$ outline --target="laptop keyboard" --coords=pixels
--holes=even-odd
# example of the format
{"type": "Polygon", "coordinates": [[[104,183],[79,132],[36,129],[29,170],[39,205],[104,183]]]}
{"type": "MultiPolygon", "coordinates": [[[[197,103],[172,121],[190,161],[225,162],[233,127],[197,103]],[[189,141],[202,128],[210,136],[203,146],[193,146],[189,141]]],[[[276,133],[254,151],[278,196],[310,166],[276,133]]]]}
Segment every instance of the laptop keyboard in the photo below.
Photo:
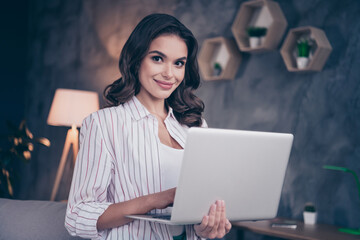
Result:
{"type": "Polygon", "coordinates": [[[147,214],[153,218],[168,220],[172,219],[171,218],[171,215],[165,214],[167,215],[161,214],[147,214]]]}

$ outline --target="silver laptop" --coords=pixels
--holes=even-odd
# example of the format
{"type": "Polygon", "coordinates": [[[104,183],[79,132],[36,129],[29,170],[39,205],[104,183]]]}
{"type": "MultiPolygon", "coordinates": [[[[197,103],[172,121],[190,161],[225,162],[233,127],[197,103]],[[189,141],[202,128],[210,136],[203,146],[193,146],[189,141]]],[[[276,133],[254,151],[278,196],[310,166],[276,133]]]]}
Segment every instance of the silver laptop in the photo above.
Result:
{"type": "Polygon", "coordinates": [[[270,219],[276,217],[286,170],[293,140],[293,134],[248,131],[202,128],[190,128],[187,137],[179,180],[171,215],[152,214],[140,215],[130,215],[131,218],[159,222],[174,225],[191,224],[200,223],[204,215],[207,215],[210,207],[217,200],[225,200],[227,218],[231,221],[270,219]]]}

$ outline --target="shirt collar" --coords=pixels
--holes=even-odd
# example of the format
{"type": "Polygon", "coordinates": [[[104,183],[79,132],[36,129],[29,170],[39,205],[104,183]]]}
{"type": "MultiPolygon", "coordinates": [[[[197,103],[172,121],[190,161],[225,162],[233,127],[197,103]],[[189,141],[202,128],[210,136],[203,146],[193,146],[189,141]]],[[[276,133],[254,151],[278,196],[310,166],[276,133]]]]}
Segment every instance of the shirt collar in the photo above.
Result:
{"type": "MultiPolygon", "coordinates": [[[[130,100],[123,104],[126,110],[131,116],[131,117],[137,121],[150,115],[152,115],[151,114],[142,103],[138,100],[136,96],[133,96],[130,100]]],[[[170,117],[174,119],[176,119],[173,110],[169,105],[168,108],[168,114],[166,118],[167,119],[170,117]]]]}
{"type": "Polygon", "coordinates": [[[134,120],[139,120],[146,117],[146,116],[150,115],[150,113],[141,103],[136,97],[137,96],[133,96],[130,100],[125,103],[124,102],[124,107],[134,120]]]}
{"type": "Polygon", "coordinates": [[[176,120],[176,118],[173,112],[173,109],[169,106],[167,104],[168,108],[168,112],[167,116],[165,120],[169,119],[167,118],[172,118],[176,120]]]}

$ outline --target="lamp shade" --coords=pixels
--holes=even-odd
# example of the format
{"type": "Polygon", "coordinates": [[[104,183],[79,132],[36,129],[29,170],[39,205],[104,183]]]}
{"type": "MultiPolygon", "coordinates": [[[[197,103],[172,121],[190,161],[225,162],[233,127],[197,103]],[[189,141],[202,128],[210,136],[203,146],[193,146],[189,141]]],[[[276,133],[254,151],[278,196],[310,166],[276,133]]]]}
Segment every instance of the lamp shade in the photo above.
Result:
{"type": "Polygon", "coordinates": [[[65,89],[60,88],[56,90],[55,94],[50,110],[47,121],[47,124],[57,126],[70,126],[75,125],[79,128],[81,126],[83,119],[91,113],[97,111],[99,108],[99,100],[97,92],[79,90],[65,89]]]}

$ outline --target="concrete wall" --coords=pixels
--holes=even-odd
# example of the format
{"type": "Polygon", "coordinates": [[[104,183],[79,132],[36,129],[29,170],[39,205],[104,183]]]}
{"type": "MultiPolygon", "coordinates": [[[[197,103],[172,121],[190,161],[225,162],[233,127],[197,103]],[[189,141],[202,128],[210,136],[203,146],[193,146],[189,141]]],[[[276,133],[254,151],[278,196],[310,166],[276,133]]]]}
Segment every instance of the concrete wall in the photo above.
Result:
{"type": "MultiPolygon", "coordinates": [[[[324,30],[333,48],[332,52],[322,72],[310,73],[291,73],[287,71],[278,49],[264,54],[243,54],[243,60],[234,81],[203,82],[198,94],[206,103],[205,117],[211,127],[294,133],[295,138],[279,209],[279,215],[300,219],[304,204],[309,201],[314,202],[318,209],[320,222],[356,228],[360,226],[360,204],[354,180],[350,174],[322,170],[323,163],[349,167],[360,173],[360,83],[359,78],[360,38],[360,2],[356,0],[337,1],[333,0],[278,0],[288,22],[288,28],[310,25],[324,30]]],[[[98,91],[100,95],[104,87],[118,77],[117,60],[122,44],[136,23],[144,16],[152,12],[163,12],[173,14],[192,30],[201,45],[204,39],[217,36],[231,37],[231,25],[242,2],[237,0],[187,1],[175,1],[157,0],[145,1],[105,0],[101,1],[37,0],[30,3],[29,61],[28,86],[26,96],[26,116],[34,133],[49,138],[53,145],[50,149],[38,148],[29,166],[24,169],[25,182],[19,193],[20,198],[35,199],[49,199],[66,134],[66,127],[46,126],[46,120],[55,90],[60,87],[98,91]]],[[[70,183],[71,171],[66,174],[60,191],[59,199],[65,198],[70,183]]],[[[259,237],[252,234],[251,239],[259,237]]]]}

